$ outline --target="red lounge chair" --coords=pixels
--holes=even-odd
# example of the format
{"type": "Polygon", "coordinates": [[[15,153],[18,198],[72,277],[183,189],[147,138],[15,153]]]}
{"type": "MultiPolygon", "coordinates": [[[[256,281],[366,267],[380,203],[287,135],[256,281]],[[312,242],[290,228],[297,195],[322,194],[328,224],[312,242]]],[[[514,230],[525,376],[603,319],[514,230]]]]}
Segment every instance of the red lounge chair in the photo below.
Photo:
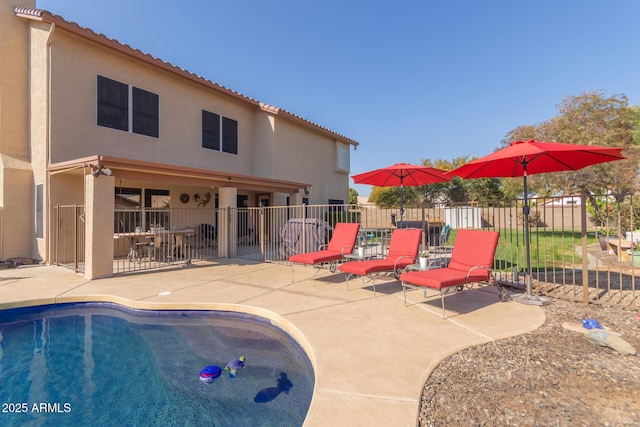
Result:
{"type": "Polygon", "coordinates": [[[374,278],[375,274],[392,272],[397,279],[399,277],[401,270],[416,262],[418,251],[422,236],[422,230],[418,229],[396,229],[392,233],[387,255],[385,259],[374,259],[362,261],[345,262],[338,269],[346,274],[347,289],[349,290],[349,280],[351,276],[358,276],[367,277],[372,281],[374,293],[376,297],[375,282],[374,278]]]}
{"type": "MultiPolygon", "coordinates": [[[[344,255],[352,253],[355,245],[359,230],[359,224],[355,223],[337,223],[330,241],[328,245],[326,245],[326,249],[307,253],[293,255],[288,258],[291,263],[293,268],[298,264],[311,265],[315,267],[321,267],[325,264],[329,263],[329,268],[332,273],[336,271],[337,262],[343,259],[344,255]]],[[[316,270],[313,276],[314,280],[318,270],[316,270]]],[[[294,272],[292,269],[292,282],[294,272]]]]}
{"type": "MultiPolygon", "coordinates": [[[[445,318],[445,310],[444,297],[451,291],[462,291],[466,285],[470,285],[475,282],[487,282],[493,279],[491,270],[500,232],[462,229],[458,233],[454,245],[450,261],[447,267],[423,271],[408,272],[400,275],[406,307],[406,289],[424,289],[426,294],[426,288],[434,289],[439,292],[442,300],[443,318],[445,318]]],[[[498,285],[500,300],[505,302],[506,292],[502,286],[498,285]]]]}

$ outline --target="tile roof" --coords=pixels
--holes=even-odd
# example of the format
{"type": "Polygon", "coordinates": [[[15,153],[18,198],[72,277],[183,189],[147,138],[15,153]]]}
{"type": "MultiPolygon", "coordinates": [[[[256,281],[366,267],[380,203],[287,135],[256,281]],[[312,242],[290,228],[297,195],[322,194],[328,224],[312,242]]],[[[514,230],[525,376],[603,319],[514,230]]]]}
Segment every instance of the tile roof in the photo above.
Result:
{"type": "Polygon", "coordinates": [[[62,29],[145,62],[180,76],[199,83],[209,88],[253,106],[271,114],[277,115],[334,138],[342,142],[356,146],[360,143],[316,123],[277,107],[262,103],[245,95],[174,65],[130,46],[85,27],[44,10],[31,8],[16,7],[14,11],[17,16],[28,19],[42,21],[53,24],[58,28],[62,29]]]}

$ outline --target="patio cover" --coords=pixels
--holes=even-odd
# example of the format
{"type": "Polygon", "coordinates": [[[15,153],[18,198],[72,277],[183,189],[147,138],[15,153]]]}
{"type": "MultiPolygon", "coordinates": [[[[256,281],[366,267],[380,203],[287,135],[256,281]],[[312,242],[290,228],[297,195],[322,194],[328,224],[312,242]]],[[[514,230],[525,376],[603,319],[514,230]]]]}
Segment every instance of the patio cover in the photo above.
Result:
{"type": "Polygon", "coordinates": [[[50,164],[48,170],[50,174],[55,174],[67,172],[73,172],[78,173],[82,170],[90,171],[90,167],[102,166],[111,170],[114,177],[118,179],[165,183],[169,182],[173,184],[198,186],[221,187],[233,187],[258,191],[270,192],[293,193],[303,189],[310,189],[312,184],[233,173],[222,171],[187,167],[176,165],[157,163],[99,155],[98,155],[50,164]]]}

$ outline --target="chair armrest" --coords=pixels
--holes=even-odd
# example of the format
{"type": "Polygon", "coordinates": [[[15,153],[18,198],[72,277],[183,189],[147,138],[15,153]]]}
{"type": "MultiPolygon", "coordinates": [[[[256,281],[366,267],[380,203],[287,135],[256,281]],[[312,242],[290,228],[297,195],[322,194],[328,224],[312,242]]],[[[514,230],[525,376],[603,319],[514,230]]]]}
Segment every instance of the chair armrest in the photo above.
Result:
{"type": "Polygon", "coordinates": [[[415,264],[416,259],[415,257],[409,256],[401,256],[397,258],[394,263],[394,271],[398,270],[397,269],[397,265],[399,260],[403,258],[407,258],[412,259],[415,264]]]}
{"type": "Polygon", "coordinates": [[[344,256],[346,254],[352,253],[350,252],[347,253],[345,250],[349,248],[349,246],[344,246],[342,247],[341,248],[341,254],[344,256]]]}
{"type": "Polygon", "coordinates": [[[469,282],[469,278],[472,272],[476,269],[482,269],[486,270],[489,274],[490,278],[494,281],[495,281],[492,271],[493,270],[485,266],[477,265],[479,266],[474,266],[470,268],[468,272],[466,277],[466,281],[467,283],[469,282]]]}

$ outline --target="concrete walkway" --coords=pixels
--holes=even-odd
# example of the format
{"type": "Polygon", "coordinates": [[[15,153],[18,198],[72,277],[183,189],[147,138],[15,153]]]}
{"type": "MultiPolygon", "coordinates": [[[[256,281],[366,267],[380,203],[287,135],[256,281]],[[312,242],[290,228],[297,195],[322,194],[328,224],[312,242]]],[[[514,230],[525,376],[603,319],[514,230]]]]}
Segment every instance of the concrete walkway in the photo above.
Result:
{"type": "Polygon", "coordinates": [[[314,395],[305,426],[416,426],[423,386],[432,370],[447,356],[468,347],[532,331],[544,324],[544,312],[540,307],[512,302],[500,303],[495,288],[490,287],[461,293],[447,298],[448,319],[441,319],[440,297],[423,298],[421,290],[408,293],[414,305],[405,308],[400,283],[388,277],[376,281],[377,299],[370,287],[355,279],[351,284],[351,291],[347,291],[343,274],[322,271],[312,282],[312,268],[296,268],[292,283],[292,267],[274,264],[250,263],[238,260],[222,260],[171,270],[107,278],[89,281],[61,267],[35,266],[0,271],[0,309],[31,305],[83,301],[103,301],[119,303],[135,308],[162,309],[216,309],[249,312],[273,319],[292,334],[307,351],[315,370],[316,380],[314,395]]]}

